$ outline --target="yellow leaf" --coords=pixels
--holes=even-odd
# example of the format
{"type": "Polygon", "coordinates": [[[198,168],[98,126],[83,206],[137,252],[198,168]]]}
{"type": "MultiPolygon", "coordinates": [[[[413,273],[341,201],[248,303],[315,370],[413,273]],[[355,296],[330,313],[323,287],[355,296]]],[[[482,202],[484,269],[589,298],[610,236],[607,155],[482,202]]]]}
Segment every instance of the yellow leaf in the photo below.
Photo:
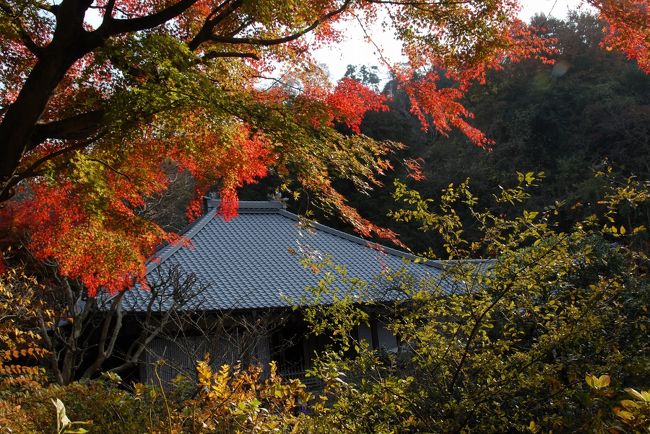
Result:
{"type": "Polygon", "coordinates": [[[606,375],[601,375],[598,379],[599,388],[609,387],[611,380],[610,376],[605,374],[606,375]]]}
{"type": "Polygon", "coordinates": [[[620,418],[626,421],[630,421],[634,419],[634,415],[631,413],[618,407],[613,410],[616,415],[620,418]]]}
{"type": "Polygon", "coordinates": [[[623,400],[620,402],[622,406],[629,410],[633,410],[639,408],[639,403],[638,405],[635,401],[629,400],[623,400]]]}
{"type": "Polygon", "coordinates": [[[634,389],[630,388],[626,388],[625,390],[628,394],[637,399],[642,401],[649,402],[650,402],[650,391],[642,391],[640,392],[634,389]]]}

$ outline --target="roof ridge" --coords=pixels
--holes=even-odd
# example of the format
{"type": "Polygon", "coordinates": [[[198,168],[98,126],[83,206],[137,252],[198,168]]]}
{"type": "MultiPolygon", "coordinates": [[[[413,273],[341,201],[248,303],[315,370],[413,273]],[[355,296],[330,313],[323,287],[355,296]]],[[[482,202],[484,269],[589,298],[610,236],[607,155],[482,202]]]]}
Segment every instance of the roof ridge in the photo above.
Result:
{"type": "MultiPolygon", "coordinates": [[[[266,201],[238,201],[238,213],[241,214],[265,212],[272,212],[275,210],[286,209],[286,203],[281,200],[268,200],[266,201]]],[[[221,200],[218,198],[204,197],[204,206],[209,211],[219,208],[221,200]]]]}

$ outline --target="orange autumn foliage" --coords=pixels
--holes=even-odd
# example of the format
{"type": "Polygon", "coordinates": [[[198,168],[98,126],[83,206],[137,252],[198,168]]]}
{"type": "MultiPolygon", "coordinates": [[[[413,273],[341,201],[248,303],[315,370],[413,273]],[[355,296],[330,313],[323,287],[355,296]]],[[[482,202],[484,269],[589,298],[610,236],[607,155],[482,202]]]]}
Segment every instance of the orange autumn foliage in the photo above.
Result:
{"type": "Polygon", "coordinates": [[[640,68],[646,73],[650,73],[650,5],[647,0],[620,0],[616,1],[588,0],[589,4],[597,8],[601,19],[606,23],[605,30],[606,36],[601,44],[607,49],[620,51],[626,54],[629,59],[636,60],[640,68]]]}

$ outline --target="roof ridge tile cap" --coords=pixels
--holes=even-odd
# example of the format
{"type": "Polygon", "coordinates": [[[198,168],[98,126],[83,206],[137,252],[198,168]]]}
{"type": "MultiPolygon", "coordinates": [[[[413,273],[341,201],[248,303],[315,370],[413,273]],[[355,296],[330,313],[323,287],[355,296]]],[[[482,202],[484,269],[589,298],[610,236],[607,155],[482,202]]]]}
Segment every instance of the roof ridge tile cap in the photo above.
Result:
{"type": "MultiPolygon", "coordinates": [[[[261,210],[275,210],[286,209],[286,203],[281,200],[269,200],[267,201],[238,201],[238,213],[245,213],[250,210],[254,211],[261,210]]],[[[215,208],[219,208],[221,201],[222,200],[218,198],[204,197],[204,199],[207,203],[209,209],[215,208]]]]}

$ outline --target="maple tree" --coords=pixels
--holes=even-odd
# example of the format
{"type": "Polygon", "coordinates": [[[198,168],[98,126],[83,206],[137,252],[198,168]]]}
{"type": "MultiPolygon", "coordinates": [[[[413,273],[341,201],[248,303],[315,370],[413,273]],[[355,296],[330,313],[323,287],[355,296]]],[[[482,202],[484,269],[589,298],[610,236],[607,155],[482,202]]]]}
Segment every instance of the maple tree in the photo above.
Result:
{"type": "MultiPolygon", "coordinates": [[[[221,214],[228,219],[236,214],[237,188],[272,173],[284,180],[286,189],[308,190],[323,209],[337,212],[363,235],[396,239],[396,235],[362,218],[332,186],[333,179],[348,179],[361,191],[380,184],[376,176],[390,167],[385,156],[400,145],[375,141],[358,134],[345,135],[333,127],[344,123],[355,134],[366,110],[385,110],[385,97],[348,78],[333,86],[312,57],[315,47],[338,42],[346,33],[338,23],[354,19],[366,27],[381,20],[402,41],[408,64],[387,65],[407,91],[413,110],[425,128],[434,128],[444,134],[457,127],[477,145],[490,146],[491,140],[469,123],[472,115],[459,101],[472,82],[484,82],[486,70],[502,68],[503,62],[547,54],[545,42],[515,17],[519,6],[515,0],[469,0],[461,2],[422,2],[379,0],[299,1],[189,0],[67,0],[51,3],[35,0],[0,0],[0,229],[5,244],[28,234],[28,248],[37,259],[55,259],[62,276],[80,279],[92,297],[100,286],[114,292],[127,288],[144,275],[144,263],[161,241],[183,242],[141,214],[148,198],[165,190],[171,182],[165,168],[172,162],[179,171],[189,171],[196,181],[196,194],[187,214],[197,216],[201,195],[217,184],[222,198],[221,214]],[[443,75],[455,84],[442,86],[439,82],[443,75]],[[278,72],[290,77],[294,86],[284,82],[278,72]]],[[[614,0],[592,1],[610,23],[609,45],[643,61],[647,56],[647,0],[629,0],[646,18],[629,24],[614,0]]]]}

